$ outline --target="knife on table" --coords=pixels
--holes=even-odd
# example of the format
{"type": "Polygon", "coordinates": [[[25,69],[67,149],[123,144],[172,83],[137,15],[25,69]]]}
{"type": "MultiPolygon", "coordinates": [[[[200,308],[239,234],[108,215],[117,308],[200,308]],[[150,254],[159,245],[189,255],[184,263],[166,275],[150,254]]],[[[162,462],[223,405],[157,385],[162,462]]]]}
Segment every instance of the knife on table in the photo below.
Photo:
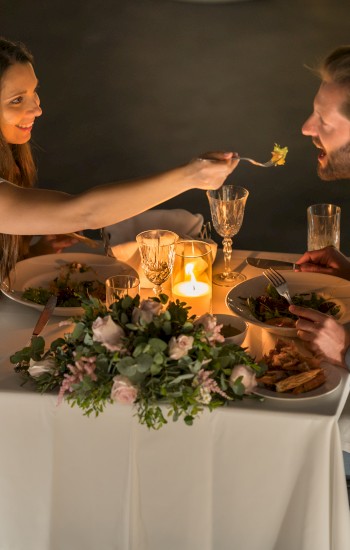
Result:
{"type": "Polygon", "coordinates": [[[298,270],[298,265],[292,262],[263,258],[247,257],[246,262],[250,265],[258,268],[265,269],[272,268],[282,270],[298,270]]]}
{"type": "Polygon", "coordinates": [[[48,300],[38,319],[38,320],[33,330],[30,340],[35,336],[39,335],[46,325],[56,306],[57,302],[57,296],[52,294],[48,300]]]}
{"type": "MultiPolygon", "coordinates": [[[[34,328],[32,334],[30,338],[24,347],[29,347],[31,344],[32,338],[39,335],[46,325],[56,306],[57,302],[57,295],[51,295],[46,304],[40,315],[34,328]]],[[[20,362],[15,365],[15,368],[19,366],[20,362]]]]}

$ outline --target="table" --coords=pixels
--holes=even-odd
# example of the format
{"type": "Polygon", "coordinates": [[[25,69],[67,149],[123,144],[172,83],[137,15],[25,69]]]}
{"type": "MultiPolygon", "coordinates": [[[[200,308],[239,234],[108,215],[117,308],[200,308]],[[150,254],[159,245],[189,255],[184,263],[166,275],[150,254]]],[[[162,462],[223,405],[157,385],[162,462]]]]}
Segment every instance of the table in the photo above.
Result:
{"type": "MultiPolygon", "coordinates": [[[[244,401],[211,413],[207,412],[189,428],[182,421],[170,423],[159,431],[150,431],[139,424],[129,406],[110,406],[97,418],[85,418],[81,411],[66,404],[56,405],[56,394],[36,394],[28,385],[21,387],[8,359],[9,355],[25,345],[39,312],[3,297],[0,301],[2,338],[0,344],[0,550],[280,550],[343,550],[350,547],[350,523],[338,420],[349,392],[349,376],[344,370],[341,385],[334,393],[316,400],[289,403],[267,400],[263,403],[244,401]]],[[[251,325],[245,342],[255,355],[270,341],[273,348],[273,336],[251,325]]],[[[233,265],[249,277],[259,275],[262,271],[244,264],[248,251],[233,251],[233,265]]],[[[214,310],[225,311],[224,298],[228,289],[214,286],[214,310]]],[[[43,336],[49,339],[61,318],[51,318],[43,336]]],[[[272,257],[293,260],[298,256],[268,253],[272,257]]]]}

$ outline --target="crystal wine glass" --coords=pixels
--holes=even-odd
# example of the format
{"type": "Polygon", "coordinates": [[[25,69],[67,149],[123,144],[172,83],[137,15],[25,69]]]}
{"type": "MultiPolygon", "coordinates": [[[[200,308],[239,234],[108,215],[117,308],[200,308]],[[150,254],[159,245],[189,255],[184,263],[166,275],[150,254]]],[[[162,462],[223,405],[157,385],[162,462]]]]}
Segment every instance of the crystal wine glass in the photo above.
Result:
{"type": "Polygon", "coordinates": [[[136,237],[141,257],[141,264],[147,279],[154,284],[153,290],[157,297],[162,291],[162,285],[170,276],[173,268],[175,256],[175,244],[178,239],[178,235],[171,230],[150,230],[139,233],[136,237]]]}
{"type": "Polygon", "coordinates": [[[237,234],[241,227],[243,221],[245,206],[249,193],[245,188],[233,185],[224,185],[216,190],[207,191],[213,225],[216,231],[223,239],[224,265],[224,272],[213,275],[213,282],[218,285],[225,286],[233,286],[246,279],[245,275],[232,271],[230,266],[232,250],[232,237],[237,234]]]}

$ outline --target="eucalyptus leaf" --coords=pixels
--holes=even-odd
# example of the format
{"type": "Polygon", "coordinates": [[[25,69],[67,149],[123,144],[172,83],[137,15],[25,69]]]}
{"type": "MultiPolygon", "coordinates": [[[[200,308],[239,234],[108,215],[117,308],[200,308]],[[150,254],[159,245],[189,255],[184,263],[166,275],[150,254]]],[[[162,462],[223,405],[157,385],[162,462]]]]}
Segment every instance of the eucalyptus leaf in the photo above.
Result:
{"type": "Polygon", "coordinates": [[[167,343],[162,340],[158,338],[150,338],[149,343],[149,345],[153,352],[162,352],[166,350],[168,346],[167,343]]]}
{"type": "Polygon", "coordinates": [[[138,367],[137,363],[135,363],[134,359],[130,357],[125,357],[120,360],[117,364],[117,368],[120,373],[121,374],[129,377],[133,377],[137,372],[138,371],[138,367]]]}
{"type": "Polygon", "coordinates": [[[186,380],[193,379],[194,377],[194,375],[192,374],[183,374],[174,379],[170,382],[169,383],[170,387],[172,385],[178,384],[183,381],[186,380]]]}
{"type": "Polygon", "coordinates": [[[82,322],[77,322],[79,323],[76,323],[73,330],[71,334],[71,337],[73,340],[78,339],[84,334],[85,326],[82,322]]]}

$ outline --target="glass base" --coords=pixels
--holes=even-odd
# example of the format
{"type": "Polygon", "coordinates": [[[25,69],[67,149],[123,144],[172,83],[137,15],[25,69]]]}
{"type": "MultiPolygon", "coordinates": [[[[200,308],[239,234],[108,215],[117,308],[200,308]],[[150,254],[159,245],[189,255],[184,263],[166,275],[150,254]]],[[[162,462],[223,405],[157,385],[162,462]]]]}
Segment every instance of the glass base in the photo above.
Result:
{"type": "Polygon", "coordinates": [[[233,287],[245,280],[246,280],[246,276],[240,273],[236,272],[229,272],[225,278],[223,274],[224,273],[218,273],[214,275],[213,276],[212,280],[214,284],[221,286],[233,287]]]}

